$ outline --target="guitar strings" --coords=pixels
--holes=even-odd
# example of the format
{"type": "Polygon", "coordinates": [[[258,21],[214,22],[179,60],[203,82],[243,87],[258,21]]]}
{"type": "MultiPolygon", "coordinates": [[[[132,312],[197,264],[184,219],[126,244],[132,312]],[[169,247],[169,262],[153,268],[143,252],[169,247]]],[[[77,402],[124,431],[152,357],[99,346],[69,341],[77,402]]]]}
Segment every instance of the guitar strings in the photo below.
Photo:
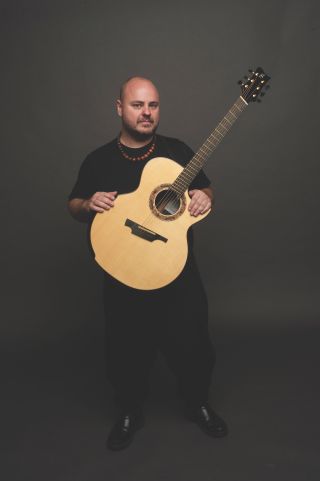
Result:
{"type": "MultiPolygon", "coordinates": [[[[185,193],[187,191],[190,184],[187,184],[185,189],[179,192],[178,192],[171,188],[173,184],[171,184],[168,189],[166,193],[158,206],[155,208],[162,213],[166,206],[177,197],[178,201],[185,193]]],[[[193,158],[198,157],[203,159],[212,153],[212,150],[207,147],[208,146],[203,145],[195,155],[193,158]],[[201,150],[204,151],[201,156],[201,150]]],[[[157,219],[154,215],[152,210],[146,218],[145,218],[141,224],[145,227],[148,228],[152,227],[152,223],[157,219]]],[[[184,172],[185,172],[186,177],[189,177],[187,170],[189,166],[188,164],[181,172],[178,177],[184,172]]],[[[198,172],[201,170],[199,168],[198,172]]],[[[191,177],[191,182],[193,180],[191,177]]],[[[184,188],[183,183],[182,186],[184,188]]]]}
{"type": "MultiPolygon", "coordinates": [[[[167,205],[172,201],[176,199],[181,199],[188,189],[189,185],[188,183],[185,189],[183,184],[183,182],[181,186],[184,190],[176,191],[172,188],[172,183],[168,188],[167,192],[161,200],[160,204],[155,208],[164,215],[163,212],[167,205]]],[[[141,225],[147,228],[151,228],[154,220],[155,222],[157,219],[151,211],[147,217],[142,221],[141,225]]],[[[202,159],[209,155],[212,151],[207,146],[202,146],[197,153],[193,158],[193,159],[197,156],[202,159]],[[200,150],[204,150],[204,155],[200,156],[200,150]]],[[[190,175],[187,169],[188,169],[189,165],[187,165],[180,173],[178,177],[184,172],[186,177],[190,175]]],[[[171,215],[175,215],[177,211],[173,214],[171,215]]],[[[191,178],[190,184],[193,179],[191,178]]],[[[198,173],[200,170],[198,168],[198,173]]],[[[179,207],[177,210],[179,210],[180,206],[179,207]]],[[[184,181],[180,181],[180,183],[184,181]]]]}
{"type": "MultiPolygon", "coordinates": [[[[161,214],[168,204],[176,198],[179,199],[183,196],[188,188],[188,183],[185,189],[179,192],[172,188],[173,184],[170,184],[167,191],[160,203],[156,208],[161,214]]],[[[144,221],[142,225],[150,227],[150,221],[155,219],[152,210],[151,212],[144,221]]],[[[187,165],[180,173],[178,177],[184,172],[186,177],[189,177],[188,173],[188,169],[189,165],[187,165]]],[[[210,153],[209,148],[205,154],[210,153]]],[[[195,158],[197,154],[200,158],[199,152],[193,157],[195,158]]],[[[175,183],[177,180],[175,178],[175,183]]],[[[184,181],[180,181],[180,183],[184,181]]],[[[183,185],[182,183],[182,187],[184,187],[183,185]]],[[[191,180],[192,183],[192,177],[191,180]]]]}
{"type": "MultiPolygon", "coordinates": [[[[187,166],[182,170],[177,178],[174,182],[168,189],[167,192],[157,207],[157,208],[162,214],[162,209],[164,209],[168,203],[176,198],[180,199],[184,195],[192,181],[199,172],[204,162],[218,144],[220,140],[215,138],[216,143],[212,144],[213,143],[209,140],[211,136],[207,140],[201,147],[187,166]],[[180,188],[177,192],[172,186],[183,173],[184,172],[185,177],[187,177],[189,181],[187,183],[180,179],[178,183],[180,188]],[[197,162],[202,161],[202,163],[196,167],[196,173],[189,172],[193,167],[189,164],[193,161],[197,162]],[[210,145],[210,147],[206,146],[207,141],[210,145]],[[183,190],[180,190],[182,186],[183,190]],[[182,184],[186,184],[185,186],[182,184]]],[[[150,227],[149,221],[155,220],[152,211],[148,216],[143,222],[144,227],[150,227]]],[[[225,128],[226,132],[228,130],[225,128]]]]}
{"type": "MultiPolygon", "coordinates": [[[[203,159],[211,153],[217,146],[224,137],[219,130],[219,125],[225,130],[224,134],[226,134],[231,128],[234,122],[237,118],[242,112],[248,104],[243,101],[240,97],[235,103],[228,113],[230,112],[234,118],[231,123],[225,116],[214,131],[210,135],[205,143],[201,147],[192,159],[198,158],[198,160],[203,159]],[[207,142],[211,145],[211,139],[217,142],[213,143],[214,149],[208,147],[207,142]],[[216,137],[217,132],[221,137],[220,139],[216,137]],[[229,125],[226,128],[226,119],[229,125]],[[240,102],[240,106],[236,105],[240,102]],[[238,112],[234,109],[236,108],[238,112]]],[[[164,209],[169,202],[174,199],[175,195],[179,199],[183,196],[188,189],[189,185],[187,185],[185,189],[180,192],[176,192],[172,189],[169,188],[161,201],[159,205],[159,209],[164,209]]],[[[147,228],[152,227],[152,221],[154,222],[158,219],[151,211],[141,225],[147,228]]],[[[183,171],[187,172],[188,167],[190,166],[190,163],[182,170],[176,180],[177,180],[183,171]]],[[[121,258],[117,260],[121,263],[121,258]]]]}
{"type": "MultiPolygon", "coordinates": [[[[202,165],[203,165],[205,158],[209,156],[218,145],[229,130],[230,130],[234,123],[247,105],[242,100],[240,96],[218,125],[201,147],[198,152],[194,155],[193,160],[194,160],[198,157],[197,161],[202,160],[202,165]],[[223,128],[223,133],[220,132],[219,128],[223,128]],[[221,139],[217,138],[217,134],[221,136],[221,139]],[[232,118],[229,116],[232,115],[232,118]],[[210,147],[207,145],[210,144],[210,147]]],[[[182,197],[188,188],[189,184],[187,184],[186,189],[180,193],[173,190],[169,188],[166,195],[163,198],[158,208],[160,211],[172,200],[177,196],[178,199],[182,197]]],[[[190,167],[190,162],[181,173],[178,177],[184,172],[188,178],[187,172],[190,167]]],[[[149,217],[144,221],[148,223],[149,217]]]]}
{"type": "MultiPolygon", "coordinates": [[[[207,139],[196,153],[193,158],[181,172],[174,182],[176,182],[179,177],[184,172],[187,179],[189,175],[188,167],[190,171],[190,164],[195,158],[197,163],[200,159],[203,165],[204,162],[222,140],[231,128],[238,117],[243,111],[247,105],[241,98],[240,96],[207,139]],[[222,137],[218,139],[217,134],[222,137]],[[219,128],[222,128],[222,134],[219,129],[219,128]],[[229,117],[231,113],[232,118],[229,117]],[[209,142],[210,147],[207,146],[209,142]]],[[[156,208],[162,213],[167,205],[176,198],[180,199],[185,193],[187,191],[190,184],[188,182],[185,189],[181,192],[177,192],[169,187],[166,193],[160,203],[156,208]]],[[[157,220],[152,211],[140,224],[149,229],[152,225],[152,221],[157,220]]],[[[192,178],[196,177],[191,174],[192,178]]],[[[197,173],[200,171],[201,167],[200,168],[197,173]]],[[[193,179],[191,178],[191,183],[193,179]]]]}
{"type": "MultiPolygon", "coordinates": [[[[197,172],[194,176],[190,171],[190,164],[187,165],[181,172],[178,177],[175,181],[176,182],[180,175],[184,173],[185,177],[189,178],[190,183],[188,182],[184,190],[180,191],[176,191],[171,188],[173,184],[168,188],[167,192],[164,196],[160,203],[156,208],[162,213],[166,206],[172,201],[176,198],[179,199],[185,194],[189,186],[193,179],[197,175],[201,168],[196,168],[197,172]],[[189,177],[191,176],[191,180],[189,177]]],[[[193,160],[196,159],[197,163],[199,160],[203,161],[202,165],[208,156],[212,153],[214,149],[219,143],[223,138],[219,139],[213,135],[216,132],[214,131],[209,137],[206,142],[202,145],[198,152],[194,155],[193,160]],[[212,144],[210,140],[209,140],[212,135],[216,143],[212,144]],[[213,149],[207,146],[207,142],[213,145],[213,149]]],[[[153,213],[151,212],[143,222],[142,225],[148,228],[151,227],[152,220],[155,220],[153,213]]],[[[223,127],[225,131],[224,134],[225,134],[231,129],[232,123],[229,128],[223,127]]],[[[180,179],[180,187],[184,188],[184,181],[180,179]]]]}

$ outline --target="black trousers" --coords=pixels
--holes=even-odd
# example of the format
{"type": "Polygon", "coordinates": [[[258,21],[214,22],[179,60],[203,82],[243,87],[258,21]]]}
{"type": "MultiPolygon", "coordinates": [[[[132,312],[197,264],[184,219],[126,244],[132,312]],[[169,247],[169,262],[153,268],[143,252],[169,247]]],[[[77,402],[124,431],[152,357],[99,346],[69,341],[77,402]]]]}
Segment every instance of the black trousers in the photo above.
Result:
{"type": "Polygon", "coordinates": [[[171,284],[161,289],[150,291],[142,291],[129,288],[106,275],[104,279],[104,301],[106,324],[106,347],[107,375],[114,388],[116,403],[120,409],[140,409],[148,394],[149,374],[158,350],[162,352],[166,360],[176,377],[180,396],[187,406],[191,407],[207,401],[215,355],[208,331],[208,305],[206,296],[193,255],[190,254],[186,265],[181,275],[171,284]]]}

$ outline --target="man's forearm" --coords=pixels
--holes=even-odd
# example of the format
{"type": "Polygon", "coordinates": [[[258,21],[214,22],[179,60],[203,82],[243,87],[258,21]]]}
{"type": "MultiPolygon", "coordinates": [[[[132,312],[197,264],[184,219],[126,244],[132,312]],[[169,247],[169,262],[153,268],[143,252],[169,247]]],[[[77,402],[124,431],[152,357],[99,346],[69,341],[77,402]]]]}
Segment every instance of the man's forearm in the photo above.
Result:
{"type": "Polygon", "coordinates": [[[215,200],[214,197],[214,193],[211,187],[208,187],[201,190],[210,198],[211,202],[211,212],[213,212],[215,200]]]}
{"type": "Polygon", "coordinates": [[[92,216],[92,212],[88,209],[88,202],[86,199],[74,198],[68,202],[68,207],[70,214],[71,212],[72,217],[81,222],[85,222],[85,223],[89,222],[92,216]]]}
{"type": "Polygon", "coordinates": [[[209,187],[201,189],[201,190],[209,196],[212,202],[212,206],[214,201],[214,197],[213,190],[209,187]]]}

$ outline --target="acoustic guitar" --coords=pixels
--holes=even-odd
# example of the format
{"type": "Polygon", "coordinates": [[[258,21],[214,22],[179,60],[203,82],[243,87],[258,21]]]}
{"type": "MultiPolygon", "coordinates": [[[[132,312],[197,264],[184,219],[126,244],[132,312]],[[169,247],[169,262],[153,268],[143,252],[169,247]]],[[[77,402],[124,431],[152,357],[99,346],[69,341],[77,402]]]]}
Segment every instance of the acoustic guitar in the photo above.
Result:
{"type": "Polygon", "coordinates": [[[241,94],[225,116],[185,167],[168,158],[158,157],[150,160],[144,168],[138,189],[130,193],[119,195],[113,208],[105,212],[96,214],[91,227],[90,235],[96,262],[108,273],[122,283],[133,288],[144,290],[158,289],[172,282],[183,270],[188,255],[187,232],[191,225],[206,217],[210,211],[196,217],[190,215],[188,208],[191,200],[188,194],[188,188],[210,155],[222,140],[231,127],[250,102],[258,100],[259,96],[264,94],[263,89],[270,77],[259,67],[241,82],[241,94]]]}

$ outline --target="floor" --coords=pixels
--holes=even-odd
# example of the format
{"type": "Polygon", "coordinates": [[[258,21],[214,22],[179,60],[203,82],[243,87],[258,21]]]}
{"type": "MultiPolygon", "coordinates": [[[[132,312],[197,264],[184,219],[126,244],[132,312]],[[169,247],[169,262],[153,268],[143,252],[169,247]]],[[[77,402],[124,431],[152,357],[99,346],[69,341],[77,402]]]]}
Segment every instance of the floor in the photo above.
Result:
{"type": "Polygon", "coordinates": [[[320,330],[314,327],[273,329],[247,328],[243,330],[217,327],[212,333],[217,353],[217,362],[212,388],[211,400],[214,408],[228,423],[230,434],[227,438],[213,439],[205,435],[196,425],[185,420],[175,396],[175,383],[171,374],[160,357],[153,373],[150,396],[146,409],[146,426],[136,434],[133,444],[126,450],[119,452],[108,451],[105,446],[107,434],[113,422],[114,410],[111,391],[104,378],[103,336],[99,333],[77,332],[36,349],[17,347],[3,351],[2,365],[5,369],[1,411],[3,415],[1,478],[5,481],[121,481],[174,481],[320,481],[320,396],[319,377],[320,355],[319,347],[320,330]]]}

